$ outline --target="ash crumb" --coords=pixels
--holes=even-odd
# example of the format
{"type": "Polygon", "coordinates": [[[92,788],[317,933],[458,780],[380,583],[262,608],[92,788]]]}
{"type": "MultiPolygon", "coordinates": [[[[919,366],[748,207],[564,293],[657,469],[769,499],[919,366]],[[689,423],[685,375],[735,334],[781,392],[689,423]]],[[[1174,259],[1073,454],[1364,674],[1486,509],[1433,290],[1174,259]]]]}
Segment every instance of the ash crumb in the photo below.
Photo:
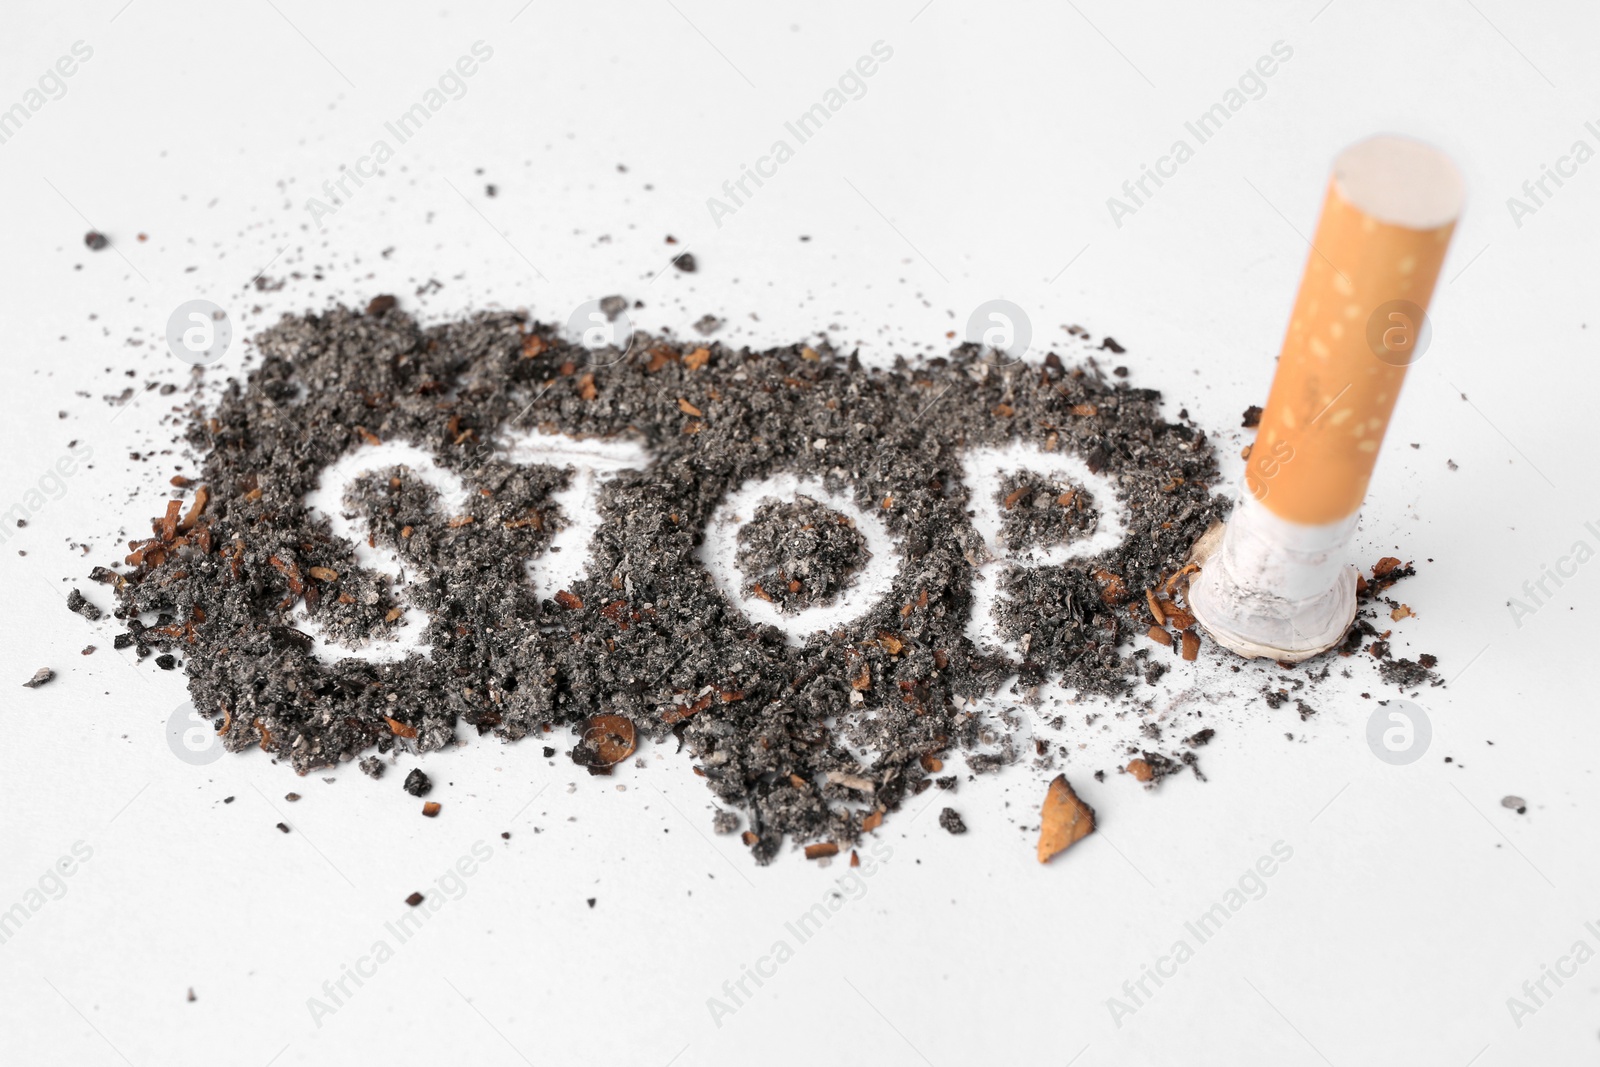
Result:
{"type": "Polygon", "coordinates": [[[1502,798],[1501,803],[1503,807],[1513,810],[1518,814],[1525,814],[1527,809],[1526,801],[1519,796],[1513,795],[1507,795],[1502,798]]]}
{"type": "Polygon", "coordinates": [[[719,810],[713,816],[713,829],[716,834],[729,834],[735,832],[740,824],[740,819],[737,813],[731,811],[719,810]]]}
{"type": "Polygon", "coordinates": [[[370,756],[360,760],[358,766],[363,773],[374,779],[381,778],[386,768],[379,756],[370,756]]]}
{"type": "Polygon", "coordinates": [[[1244,410],[1241,424],[1242,428],[1251,429],[1259,428],[1261,417],[1264,409],[1258,405],[1251,405],[1244,410]]]}
{"type": "Polygon", "coordinates": [[[420,892],[414,891],[405,898],[405,903],[412,907],[417,907],[425,900],[425,896],[420,892]]]}
{"type": "Polygon", "coordinates": [[[1205,780],[1199,769],[1198,758],[1192,751],[1183,753],[1176,759],[1157,752],[1134,750],[1139,752],[1124,770],[1142,783],[1147,790],[1154,790],[1167,778],[1182,771],[1186,767],[1192,770],[1198,780],[1205,780]]]}
{"type": "Polygon", "coordinates": [[[403,787],[406,792],[415,797],[422,797],[429,793],[433,786],[428,776],[418,768],[411,771],[404,780],[403,787]]]}
{"type": "Polygon", "coordinates": [[[1316,713],[1316,709],[1302,700],[1297,699],[1295,703],[1299,716],[1302,722],[1306,721],[1316,713]]]}
{"type": "Polygon", "coordinates": [[[29,680],[21,684],[25,687],[36,689],[52,681],[55,677],[55,672],[50,667],[41,667],[33,674],[29,680]]]}
{"type": "Polygon", "coordinates": [[[961,817],[953,808],[944,807],[939,816],[939,825],[948,832],[952,834],[963,834],[968,830],[961,817]]]}
{"type": "Polygon", "coordinates": [[[612,321],[627,309],[628,301],[623,297],[617,294],[613,294],[602,298],[599,305],[601,311],[606,317],[608,321],[612,321]]]}
{"type": "Polygon", "coordinates": [[[290,833],[290,827],[286,824],[282,822],[278,822],[275,827],[281,832],[285,834],[290,833]]]}
{"type": "Polygon", "coordinates": [[[720,330],[725,321],[708,312],[693,324],[693,328],[703,336],[709,336],[720,330]]]}
{"type": "MultiPolygon", "coordinates": [[[[1426,684],[1432,686],[1442,685],[1443,681],[1431,670],[1419,662],[1403,658],[1383,661],[1379,667],[1380,676],[1384,681],[1401,689],[1416,689],[1426,684]]],[[[1387,651],[1386,641],[1383,648],[1387,651]]]]}
{"type": "Polygon", "coordinates": [[[592,898],[587,898],[587,905],[591,910],[595,908],[597,902],[597,898],[590,897],[592,898]]]}
{"type": "Polygon", "coordinates": [[[1186,738],[1184,743],[1193,748],[1202,747],[1210,742],[1214,736],[1216,731],[1212,728],[1205,728],[1186,738]]]}
{"type": "Polygon", "coordinates": [[[84,237],[84,243],[86,247],[92,251],[100,251],[109,246],[109,241],[107,237],[98,231],[91,230],[86,233],[84,237]]]}
{"type": "Polygon", "coordinates": [[[692,253],[684,252],[675,257],[672,262],[675,267],[680,271],[686,273],[693,273],[697,271],[697,262],[695,257],[692,253]]]}
{"type": "Polygon", "coordinates": [[[193,987],[188,987],[186,995],[186,1002],[192,1003],[196,1001],[197,997],[194,991],[193,987]]]}
{"type": "Polygon", "coordinates": [[[66,602],[69,610],[80,615],[89,621],[96,621],[103,617],[102,610],[87,600],[78,588],[74,588],[70,593],[66,602]]]}
{"type": "Polygon", "coordinates": [[[288,802],[296,802],[301,799],[301,795],[295,792],[290,792],[285,795],[284,799],[288,802]]]}

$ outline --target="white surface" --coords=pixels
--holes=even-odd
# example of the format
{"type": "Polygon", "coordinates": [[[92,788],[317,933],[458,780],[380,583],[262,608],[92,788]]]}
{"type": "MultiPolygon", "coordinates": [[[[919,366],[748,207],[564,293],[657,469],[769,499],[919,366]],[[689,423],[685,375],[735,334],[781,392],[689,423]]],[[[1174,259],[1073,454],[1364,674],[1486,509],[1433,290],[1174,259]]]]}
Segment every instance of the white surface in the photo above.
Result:
{"type": "Polygon", "coordinates": [[[6,369],[0,506],[23,500],[76,437],[95,451],[3,546],[0,907],[11,908],[77,841],[91,856],[0,950],[0,1063],[11,1064],[676,1063],[1569,1064],[1594,1060],[1600,965],[1593,957],[1518,1027],[1505,1001],[1583,942],[1600,949],[1595,773],[1600,741],[1589,658],[1597,565],[1587,560],[1528,617],[1506,604],[1600,530],[1592,456],[1599,164],[1574,159],[1574,141],[1599,146],[1592,5],[1345,0],[1265,3],[757,5],[714,2],[430,5],[109,0],[91,5],[10,4],[0,47],[0,105],[10,105],[80,39],[94,54],[0,151],[7,254],[0,262],[6,369]],[[1455,685],[1423,694],[1434,725],[1430,751],[1409,767],[1380,762],[1364,740],[1377,682],[1362,662],[1309,722],[1260,702],[1261,674],[1211,658],[1174,669],[1156,713],[1220,720],[1201,784],[1185,776],[1148,795],[1123,775],[1092,780],[1127,729],[1086,734],[1066,769],[1104,830],[1045,868],[1034,862],[1032,830],[1046,775],[1026,768],[963,784],[953,800],[972,832],[952,838],[917,803],[877,835],[893,853],[734,1015],[714,1023],[706,1005],[846,875],[790,856],[756,870],[735,838],[710,836],[710,798],[683,758],[656,747],[611,779],[576,778],[568,761],[480,739],[423,760],[445,810],[427,821],[391,775],[299,779],[255,753],[191,766],[163,738],[182,680],[111,651],[111,630],[68,615],[61,598],[88,570],[146,529],[177,457],[129,460],[171,438],[156,393],[115,409],[98,398],[175,370],[159,343],[170,309],[198,295],[226,305],[241,339],[284,310],[391,291],[432,318],[495,302],[559,320],[584,301],[616,291],[644,301],[639,325],[683,331],[706,311],[730,318],[721,340],[784,344],[825,334],[873,359],[944,349],[978,304],[1001,295],[1028,309],[1038,352],[1076,322],[1129,346],[1119,361],[1210,430],[1236,478],[1240,410],[1263,398],[1333,157],[1346,144],[1386,129],[1436,143],[1460,162],[1471,194],[1434,308],[1434,347],[1411,374],[1357,539],[1361,563],[1390,552],[1420,564],[1398,593],[1420,616],[1395,625],[1398,653],[1436,652],[1455,685]],[[466,86],[333,214],[313,220],[304,206],[481,38],[494,49],[466,86]],[[415,888],[448,902],[319,1027],[306,1002],[372,950],[415,888]],[[894,52],[825,126],[774,169],[769,146],[880,39],[894,52]],[[1279,42],[1293,53],[1205,144],[1185,130],[1279,42]],[[1283,841],[1292,853],[1212,939],[1186,930],[1283,841]],[[1136,1013],[1114,1022],[1106,1003],[1186,937],[1195,951],[1136,1013]],[[705,201],[758,162],[773,177],[715,226],[705,201]],[[457,900],[434,883],[480,840],[489,848],[457,900]],[[1171,174],[1136,203],[1120,188],[1146,164],[1171,174]],[[262,270],[302,275],[277,294],[245,289],[262,270]],[[1548,165],[1566,172],[1535,201],[1524,189],[1548,165]],[[86,218],[113,236],[114,249],[85,251],[86,218]],[[16,685],[45,663],[61,676],[37,692],[16,685]],[[697,275],[666,269],[685,248],[701,260],[697,275]],[[1499,807],[1507,792],[1528,798],[1526,816],[1499,807]]]}

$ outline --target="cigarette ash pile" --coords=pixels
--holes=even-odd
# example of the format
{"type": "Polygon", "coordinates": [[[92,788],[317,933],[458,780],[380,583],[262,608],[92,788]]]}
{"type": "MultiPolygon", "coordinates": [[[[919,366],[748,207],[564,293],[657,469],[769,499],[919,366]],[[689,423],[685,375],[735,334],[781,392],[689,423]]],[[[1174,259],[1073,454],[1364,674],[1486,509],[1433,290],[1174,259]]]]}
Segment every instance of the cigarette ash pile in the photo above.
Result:
{"type": "MultiPolygon", "coordinates": [[[[285,318],[256,339],[260,365],[194,419],[188,438],[203,467],[119,570],[95,569],[117,594],[122,646],[181,655],[194,704],[233,751],[259,745],[301,773],[398,749],[425,752],[455,743],[464,728],[505,739],[572,737],[571,758],[598,774],[631,755],[642,738],[687,746],[715,797],[745,814],[744,842],[765,863],[790,839],[821,855],[851,844],[924,788],[949,757],[992,741],[971,702],[1016,678],[1024,688],[1052,678],[1077,694],[1134,701],[1174,657],[1196,655],[1192,629],[1164,648],[1136,636],[1190,623],[1171,597],[1191,543],[1226,511],[1205,432],[1161,417],[1159,394],[1057,357],[1001,365],[966,345],[941,358],[868,369],[849,354],[797,345],[760,352],[638,336],[626,354],[578,349],[519,313],[482,314],[425,328],[381,297],[367,308],[285,318]],[[888,592],[845,625],[798,640],[752,620],[698,556],[708,520],[722,499],[748,481],[779,473],[814,479],[882,522],[898,545],[888,592]],[[1091,534],[1111,502],[1055,475],[1025,471],[975,491],[963,461],[971,448],[1012,446],[1077,456],[1125,505],[1127,534],[1114,548],[1058,566],[1025,564],[1000,571],[995,628],[1006,649],[969,635],[974,583],[990,554],[971,519],[976,507],[999,508],[1007,548],[1060,544],[1091,534]],[[500,445],[508,431],[535,429],[576,439],[632,440],[650,460],[603,483],[584,575],[541,597],[525,570],[575,518],[552,500],[577,474],[567,467],[516,462],[500,445]],[[357,480],[343,498],[375,548],[396,552],[408,577],[403,586],[355,561],[355,546],[305,503],[323,471],[347,455],[383,442],[419,448],[467,487],[465,504],[453,510],[415,469],[394,465],[357,480]],[[355,650],[392,645],[411,607],[428,650],[389,659],[318,655],[309,629],[355,650]]],[[[787,610],[832,603],[871,560],[848,515],[805,497],[760,506],[738,535],[745,591],[787,610]]],[[[1193,739],[1177,753],[1142,752],[1150,778],[1194,764],[1193,739]]]]}
{"type": "Polygon", "coordinates": [[[791,501],[768,500],[760,504],[749,521],[739,529],[737,562],[745,577],[744,592],[776,604],[781,611],[835,603],[841,590],[851,584],[870,558],[865,539],[846,515],[801,494],[791,501]]]}

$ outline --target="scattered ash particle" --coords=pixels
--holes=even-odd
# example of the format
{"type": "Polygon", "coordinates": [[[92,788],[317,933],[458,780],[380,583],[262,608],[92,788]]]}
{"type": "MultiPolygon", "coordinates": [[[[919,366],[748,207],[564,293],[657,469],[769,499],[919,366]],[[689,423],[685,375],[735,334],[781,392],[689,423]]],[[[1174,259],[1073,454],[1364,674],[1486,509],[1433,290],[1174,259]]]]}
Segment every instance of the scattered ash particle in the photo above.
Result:
{"type": "Polygon", "coordinates": [[[1137,756],[1129,762],[1125,770],[1148,789],[1154,789],[1168,777],[1183,770],[1186,766],[1194,770],[1197,778],[1204,780],[1198,769],[1198,761],[1193,752],[1186,752],[1176,759],[1151,751],[1139,751],[1137,756]]]}
{"type": "Polygon", "coordinates": [[[693,324],[693,328],[703,336],[709,336],[717,332],[725,324],[723,320],[708,312],[693,324]]]}
{"type": "Polygon", "coordinates": [[[1518,814],[1525,814],[1527,809],[1526,802],[1523,798],[1515,795],[1507,795],[1502,798],[1501,803],[1503,807],[1513,810],[1518,814]]]}
{"type": "Polygon", "coordinates": [[[590,897],[592,898],[587,898],[587,905],[591,910],[595,908],[597,900],[597,898],[590,897]]]}
{"type": "Polygon", "coordinates": [[[412,907],[417,907],[427,898],[420,892],[414,891],[405,898],[405,903],[412,907]]]}
{"type": "Polygon", "coordinates": [[[75,588],[69,594],[66,602],[69,610],[82,616],[89,621],[98,621],[103,614],[100,609],[85,598],[79,589],[75,588]]]}
{"type": "Polygon", "coordinates": [[[362,772],[374,779],[381,778],[386,768],[380,757],[376,756],[371,756],[359,760],[359,767],[362,772]]]}
{"type": "Polygon", "coordinates": [[[1259,428],[1261,417],[1264,409],[1258,405],[1251,405],[1245,409],[1242,418],[1241,428],[1254,429],[1259,428]]]}
{"type": "Polygon", "coordinates": [[[86,247],[93,251],[100,251],[109,246],[109,239],[99,232],[91,230],[84,235],[84,243],[86,247]]]}
{"type": "Polygon", "coordinates": [[[692,253],[684,252],[673,258],[673,265],[680,271],[686,273],[694,273],[697,269],[697,262],[695,257],[692,253]]]}
{"type": "Polygon", "coordinates": [[[948,832],[952,834],[963,834],[968,830],[961,817],[953,808],[944,807],[939,816],[939,825],[948,832]]]}
{"type": "Polygon", "coordinates": [[[29,679],[21,684],[25,687],[36,689],[52,681],[55,677],[53,669],[46,667],[41,667],[29,679]]]}
{"type": "Polygon", "coordinates": [[[423,797],[432,790],[432,783],[428,776],[418,768],[411,770],[403,782],[404,791],[415,797],[423,797]]]}
{"type": "Polygon", "coordinates": [[[740,819],[737,813],[720,809],[713,815],[713,829],[716,834],[729,834],[737,831],[740,824],[740,819]]]}
{"type": "Polygon", "coordinates": [[[282,822],[276,823],[276,827],[281,833],[287,834],[291,832],[289,826],[282,822]]]}
{"type": "MultiPolygon", "coordinates": [[[[1384,681],[1401,689],[1416,689],[1424,685],[1437,686],[1442,684],[1442,680],[1437,677],[1435,673],[1420,663],[1408,659],[1386,660],[1379,665],[1380,676],[1384,681]]],[[[1382,644],[1387,652],[1387,643],[1382,644]]]]}
{"type": "Polygon", "coordinates": [[[298,802],[301,798],[300,794],[293,792],[288,792],[284,798],[286,802],[298,802]]]}
{"type": "Polygon", "coordinates": [[[628,308],[628,301],[620,295],[612,294],[601,299],[599,306],[601,311],[606,317],[608,321],[613,321],[628,308]]]}
{"type": "Polygon", "coordinates": [[[1214,736],[1216,731],[1212,728],[1205,728],[1186,738],[1184,743],[1193,748],[1202,747],[1210,742],[1214,736]]]}
{"type": "Polygon", "coordinates": [[[1299,717],[1302,722],[1306,721],[1316,714],[1316,709],[1302,700],[1296,699],[1295,704],[1299,717]]]}

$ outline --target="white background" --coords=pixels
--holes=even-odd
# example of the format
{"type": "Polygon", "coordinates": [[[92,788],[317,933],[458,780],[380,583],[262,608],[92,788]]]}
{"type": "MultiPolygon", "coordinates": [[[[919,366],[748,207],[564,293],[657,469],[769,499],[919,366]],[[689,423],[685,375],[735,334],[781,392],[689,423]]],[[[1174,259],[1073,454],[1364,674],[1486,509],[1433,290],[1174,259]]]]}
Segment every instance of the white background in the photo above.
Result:
{"type": "Polygon", "coordinates": [[[1490,0],[1177,3],[734,4],[702,0],[434,5],[102,0],[89,4],[11,3],[0,40],[0,107],[12,105],[80,39],[94,55],[0,150],[3,508],[21,501],[75,438],[95,455],[0,551],[0,910],[13,906],[80,840],[93,855],[0,949],[0,1061],[9,1064],[675,1063],[1380,1064],[1575,1064],[1600,1052],[1600,962],[1589,961],[1519,1026],[1506,1004],[1600,921],[1591,562],[1519,627],[1505,605],[1600,520],[1592,468],[1599,162],[1586,164],[1518,227],[1505,202],[1582,139],[1599,149],[1594,7],[1490,0]],[[158,343],[169,310],[198,295],[228,307],[239,341],[219,372],[238,371],[248,335],[281,312],[391,292],[429,321],[491,304],[561,320],[579,302],[615,291],[646,302],[639,324],[682,332],[707,311],[731,320],[720,340],[768,346],[826,335],[874,360],[943,349],[982,300],[1008,297],[1032,315],[1036,358],[1076,323],[1128,346],[1123,364],[1210,430],[1236,475],[1241,409],[1263,399],[1333,154],[1380,130],[1422,136],[1459,159],[1472,194],[1433,307],[1434,348],[1412,373],[1370,495],[1356,556],[1416,559],[1421,573],[1395,591],[1419,616],[1396,625],[1396,653],[1435,652],[1453,685],[1423,693],[1435,736],[1421,761],[1397,768],[1374,758],[1364,732],[1380,684],[1363,660],[1306,722],[1259,699],[1270,673],[1207,655],[1176,668],[1157,713],[1215,724],[1205,784],[1183,776],[1148,794],[1115,767],[1114,734],[1068,733],[1069,772],[1103,829],[1046,868],[1032,857],[1044,772],[1023,766],[919,799],[878,833],[893,854],[806,944],[784,929],[847,873],[787,854],[763,870],[710,828],[710,798],[684,758],[652,747],[611,779],[578,778],[566,758],[478,739],[424,759],[444,814],[425,821],[391,774],[299,778],[255,752],[195,768],[173,757],[162,732],[183,680],[111,650],[111,629],[67,614],[62,597],[86,576],[159,511],[176,455],[129,459],[171,441],[170,401],[144,392],[123,408],[100,398],[186,373],[158,343]],[[1105,203],[1281,39],[1294,56],[1148,203],[1116,227],[1105,203]],[[881,39],[894,56],[752,199],[717,227],[705,203],[881,39]],[[304,206],[479,39],[494,55],[377,177],[317,222],[304,206]],[[335,1013],[314,1021],[307,1003],[373,944],[478,839],[494,856],[335,1013]],[[1184,930],[1279,840],[1294,856],[1203,946],[1184,930]],[[1106,1002],[1184,937],[1196,951],[1135,1013],[1115,1020],[1106,1002]],[[715,1022],[706,1003],[784,938],[796,951],[735,1014],[715,1022]],[[952,838],[924,813],[927,800],[953,803],[971,830],[952,838]],[[291,283],[276,294],[246,289],[261,270],[291,283]],[[115,244],[90,254],[81,239],[92,220],[115,244]],[[700,259],[694,276],[663,268],[686,247],[700,259]],[[59,676],[38,691],[17,686],[42,664],[59,676]]]}

